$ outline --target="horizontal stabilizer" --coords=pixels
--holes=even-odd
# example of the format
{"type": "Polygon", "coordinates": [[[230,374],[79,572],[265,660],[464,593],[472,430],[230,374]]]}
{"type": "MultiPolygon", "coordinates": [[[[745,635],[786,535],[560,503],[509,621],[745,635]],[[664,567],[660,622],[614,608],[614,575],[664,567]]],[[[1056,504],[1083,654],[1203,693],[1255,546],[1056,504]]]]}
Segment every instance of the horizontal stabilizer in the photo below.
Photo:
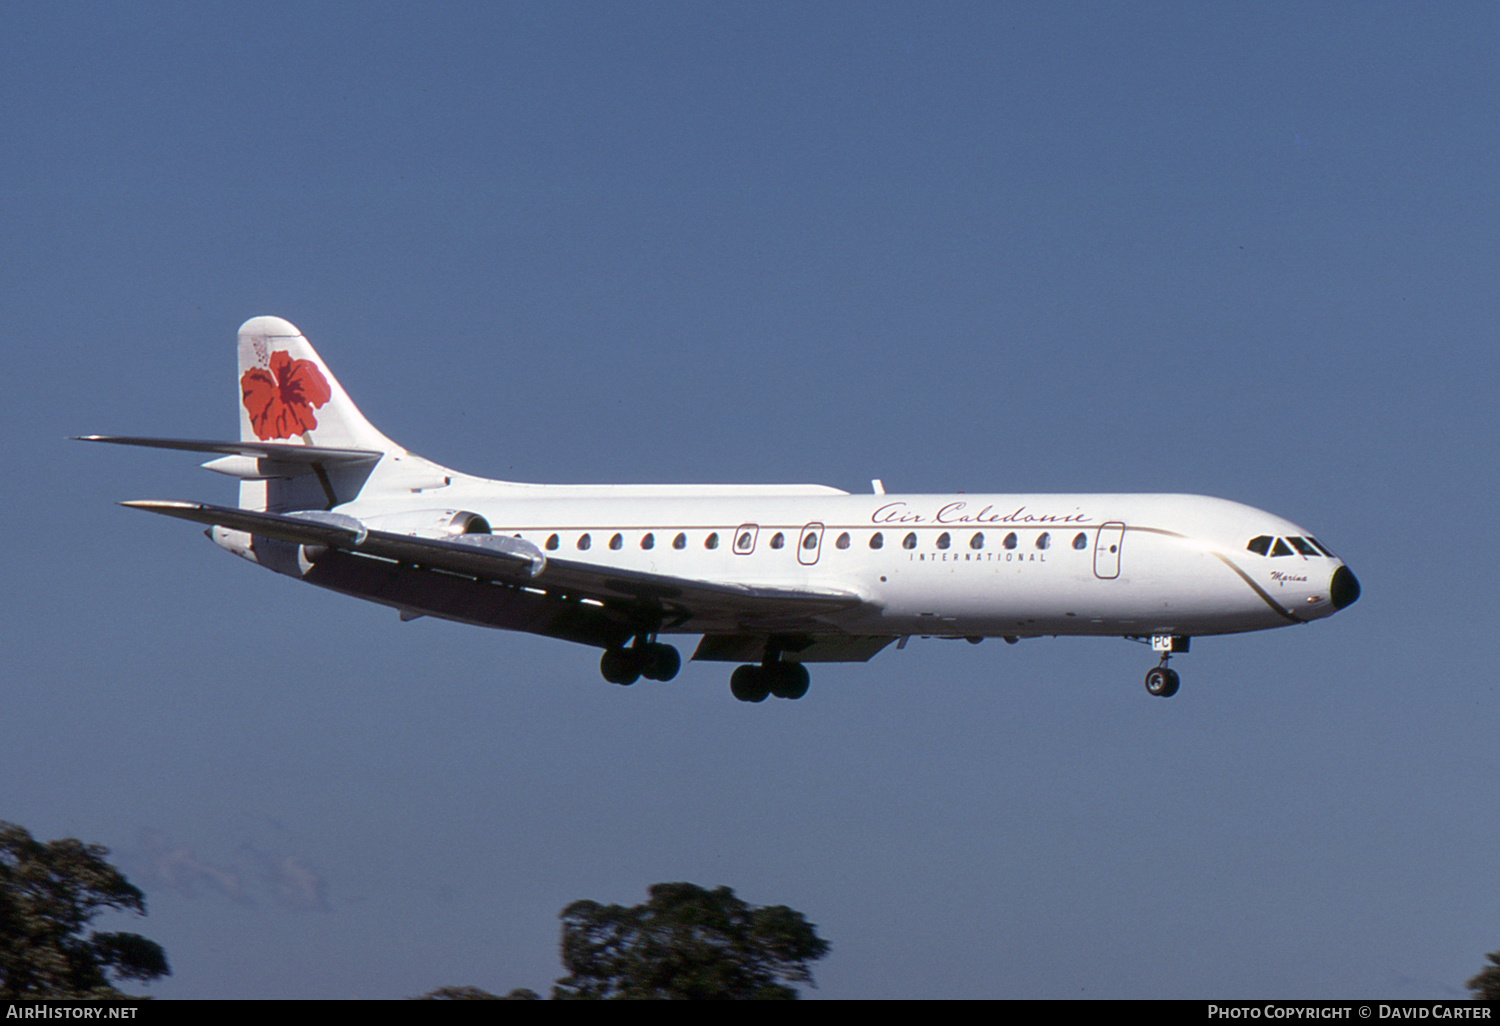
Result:
{"type": "Polygon", "coordinates": [[[231,441],[212,441],[93,435],[74,438],[79,440],[187,451],[268,458],[288,463],[335,465],[373,464],[381,459],[384,453],[370,450],[333,448],[298,444],[231,441]]]}

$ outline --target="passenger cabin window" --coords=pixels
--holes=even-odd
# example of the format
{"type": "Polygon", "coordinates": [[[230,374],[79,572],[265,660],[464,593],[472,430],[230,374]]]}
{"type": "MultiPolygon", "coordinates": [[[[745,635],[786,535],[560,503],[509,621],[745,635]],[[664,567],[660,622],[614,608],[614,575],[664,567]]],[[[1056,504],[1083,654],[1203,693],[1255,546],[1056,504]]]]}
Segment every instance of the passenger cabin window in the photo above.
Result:
{"type": "Polygon", "coordinates": [[[714,532],[709,534],[705,541],[705,548],[712,550],[717,548],[719,544],[719,536],[717,532],[714,532]]]}
{"type": "Polygon", "coordinates": [[[978,532],[973,535],[969,542],[970,548],[974,550],[982,550],[984,545],[984,537],[982,532],[978,532]]]}
{"type": "Polygon", "coordinates": [[[577,539],[577,548],[581,551],[587,551],[591,546],[591,539],[589,533],[584,533],[577,539]]]}
{"type": "Polygon", "coordinates": [[[776,532],[771,539],[769,544],[772,549],[780,549],[784,546],[785,538],[783,532],[776,532]]]}
{"type": "Polygon", "coordinates": [[[947,532],[943,532],[937,539],[936,543],[938,548],[944,550],[949,549],[951,542],[951,535],[947,532]]]}
{"type": "Polygon", "coordinates": [[[904,538],[902,544],[904,548],[909,550],[917,548],[917,538],[914,532],[909,532],[904,538]]]}
{"type": "Polygon", "coordinates": [[[1018,535],[1014,532],[1010,532],[1004,538],[1002,544],[1006,550],[1014,550],[1018,544],[1018,535]]]}
{"type": "Polygon", "coordinates": [[[1044,532],[1036,539],[1036,547],[1040,550],[1047,550],[1050,546],[1050,532],[1044,532]]]}
{"type": "Polygon", "coordinates": [[[876,550],[883,548],[883,534],[880,532],[875,532],[871,537],[869,541],[869,548],[876,550]]]}
{"type": "Polygon", "coordinates": [[[672,546],[674,549],[681,550],[686,547],[686,538],[685,533],[679,532],[674,538],[672,542],[672,546]]]}
{"type": "Polygon", "coordinates": [[[1082,550],[1087,548],[1087,539],[1085,533],[1079,532],[1073,540],[1072,545],[1075,550],[1082,550]]]}
{"type": "Polygon", "coordinates": [[[623,542],[623,538],[620,533],[616,533],[609,539],[608,547],[612,550],[618,550],[622,548],[623,542]]]}
{"type": "Polygon", "coordinates": [[[556,551],[560,544],[559,534],[553,533],[546,539],[545,548],[550,551],[556,551]]]}
{"type": "Polygon", "coordinates": [[[641,548],[644,550],[649,550],[654,548],[654,534],[649,532],[641,538],[641,548]]]}
{"type": "Polygon", "coordinates": [[[819,543],[819,535],[814,531],[808,531],[802,541],[802,547],[806,550],[812,550],[817,548],[819,543]]]}
{"type": "Polygon", "coordinates": [[[836,541],[836,547],[839,549],[849,549],[851,542],[851,537],[848,532],[843,532],[838,537],[836,541]]]}

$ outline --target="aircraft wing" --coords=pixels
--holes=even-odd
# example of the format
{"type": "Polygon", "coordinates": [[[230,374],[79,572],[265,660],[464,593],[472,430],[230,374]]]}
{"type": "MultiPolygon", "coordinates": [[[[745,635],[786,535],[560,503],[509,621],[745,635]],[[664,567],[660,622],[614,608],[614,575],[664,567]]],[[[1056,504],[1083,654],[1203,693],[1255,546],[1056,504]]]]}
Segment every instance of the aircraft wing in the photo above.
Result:
{"type": "Polygon", "coordinates": [[[354,517],[321,511],[280,514],[174,501],[131,501],[125,506],[312,547],[308,557],[315,563],[324,555],[317,547],[519,587],[534,592],[628,610],[660,610],[663,626],[695,630],[732,628],[747,631],[774,631],[800,624],[805,629],[807,619],[857,608],[864,601],[854,592],[757,586],[690,579],[549,557],[529,541],[502,535],[474,534],[435,539],[368,529],[354,517]]]}

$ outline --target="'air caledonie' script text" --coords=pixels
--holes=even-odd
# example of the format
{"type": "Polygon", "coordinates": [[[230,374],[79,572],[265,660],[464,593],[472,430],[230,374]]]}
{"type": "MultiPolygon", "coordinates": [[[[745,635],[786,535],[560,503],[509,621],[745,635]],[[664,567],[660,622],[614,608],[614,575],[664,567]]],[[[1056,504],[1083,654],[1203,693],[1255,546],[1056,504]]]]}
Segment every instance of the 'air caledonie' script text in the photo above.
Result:
{"type": "Polygon", "coordinates": [[[930,518],[913,510],[904,502],[897,501],[885,504],[874,511],[871,518],[875,524],[937,523],[942,524],[1088,524],[1093,518],[1080,513],[1063,515],[1030,513],[1024,505],[1007,514],[995,512],[993,505],[987,505],[973,513],[964,512],[969,504],[962,501],[951,502],[938,509],[936,515],[930,518]]]}

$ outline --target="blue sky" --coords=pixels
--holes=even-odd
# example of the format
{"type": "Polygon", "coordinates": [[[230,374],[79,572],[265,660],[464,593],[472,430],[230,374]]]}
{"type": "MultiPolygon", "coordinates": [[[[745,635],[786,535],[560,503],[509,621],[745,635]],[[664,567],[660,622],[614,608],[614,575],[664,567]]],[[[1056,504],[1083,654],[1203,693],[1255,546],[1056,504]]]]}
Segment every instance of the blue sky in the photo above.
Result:
{"type": "Polygon", "coordinates": [[[1492,5],[907,4],[205,3],[124,7],[11,4],[0,17],[0,277],[8,327],[4,530],[6,687],[0,813],[36,833],[108,844],[149,898],[140,930],[165,945],[176,973],[147,990],[168,997],[402,997],[445,985],[546,989],[557,976],[557,911],[578,897],[634,904],[652,882],[684,879],[802,910],[832,944],[811,997],[1455,997],[1500,941],[1500,765],[1493,753],[1495,557],[1482,538],[1500,493],[1490,463],[1496,434],[1497,16],[1492,5]],[[893,491],[1185,491],[1243,500],[1303,524],[1348,560],[1366,589],[1359,604],[1322,624],[1194,644],[1171,702],[1144,694],[1150,652],[1114,639],[912,644],[862,665],[820,667],[806,699],[751,707],[732,701],[721,665],[691,665],[671,684],[605,685],[589,648],[394,615],[262,572],[211,547],[193,527],[114,506],[134,497],[232,501],[233,484],[180,455],[65,442],[87,432],[226,438],[235,430],[234,331],[253,314],[286,316],[307,334],[372,421],[414,452],[468,472],[531,482],[813,481],[861,491],[877,476],[893,491]]]}

